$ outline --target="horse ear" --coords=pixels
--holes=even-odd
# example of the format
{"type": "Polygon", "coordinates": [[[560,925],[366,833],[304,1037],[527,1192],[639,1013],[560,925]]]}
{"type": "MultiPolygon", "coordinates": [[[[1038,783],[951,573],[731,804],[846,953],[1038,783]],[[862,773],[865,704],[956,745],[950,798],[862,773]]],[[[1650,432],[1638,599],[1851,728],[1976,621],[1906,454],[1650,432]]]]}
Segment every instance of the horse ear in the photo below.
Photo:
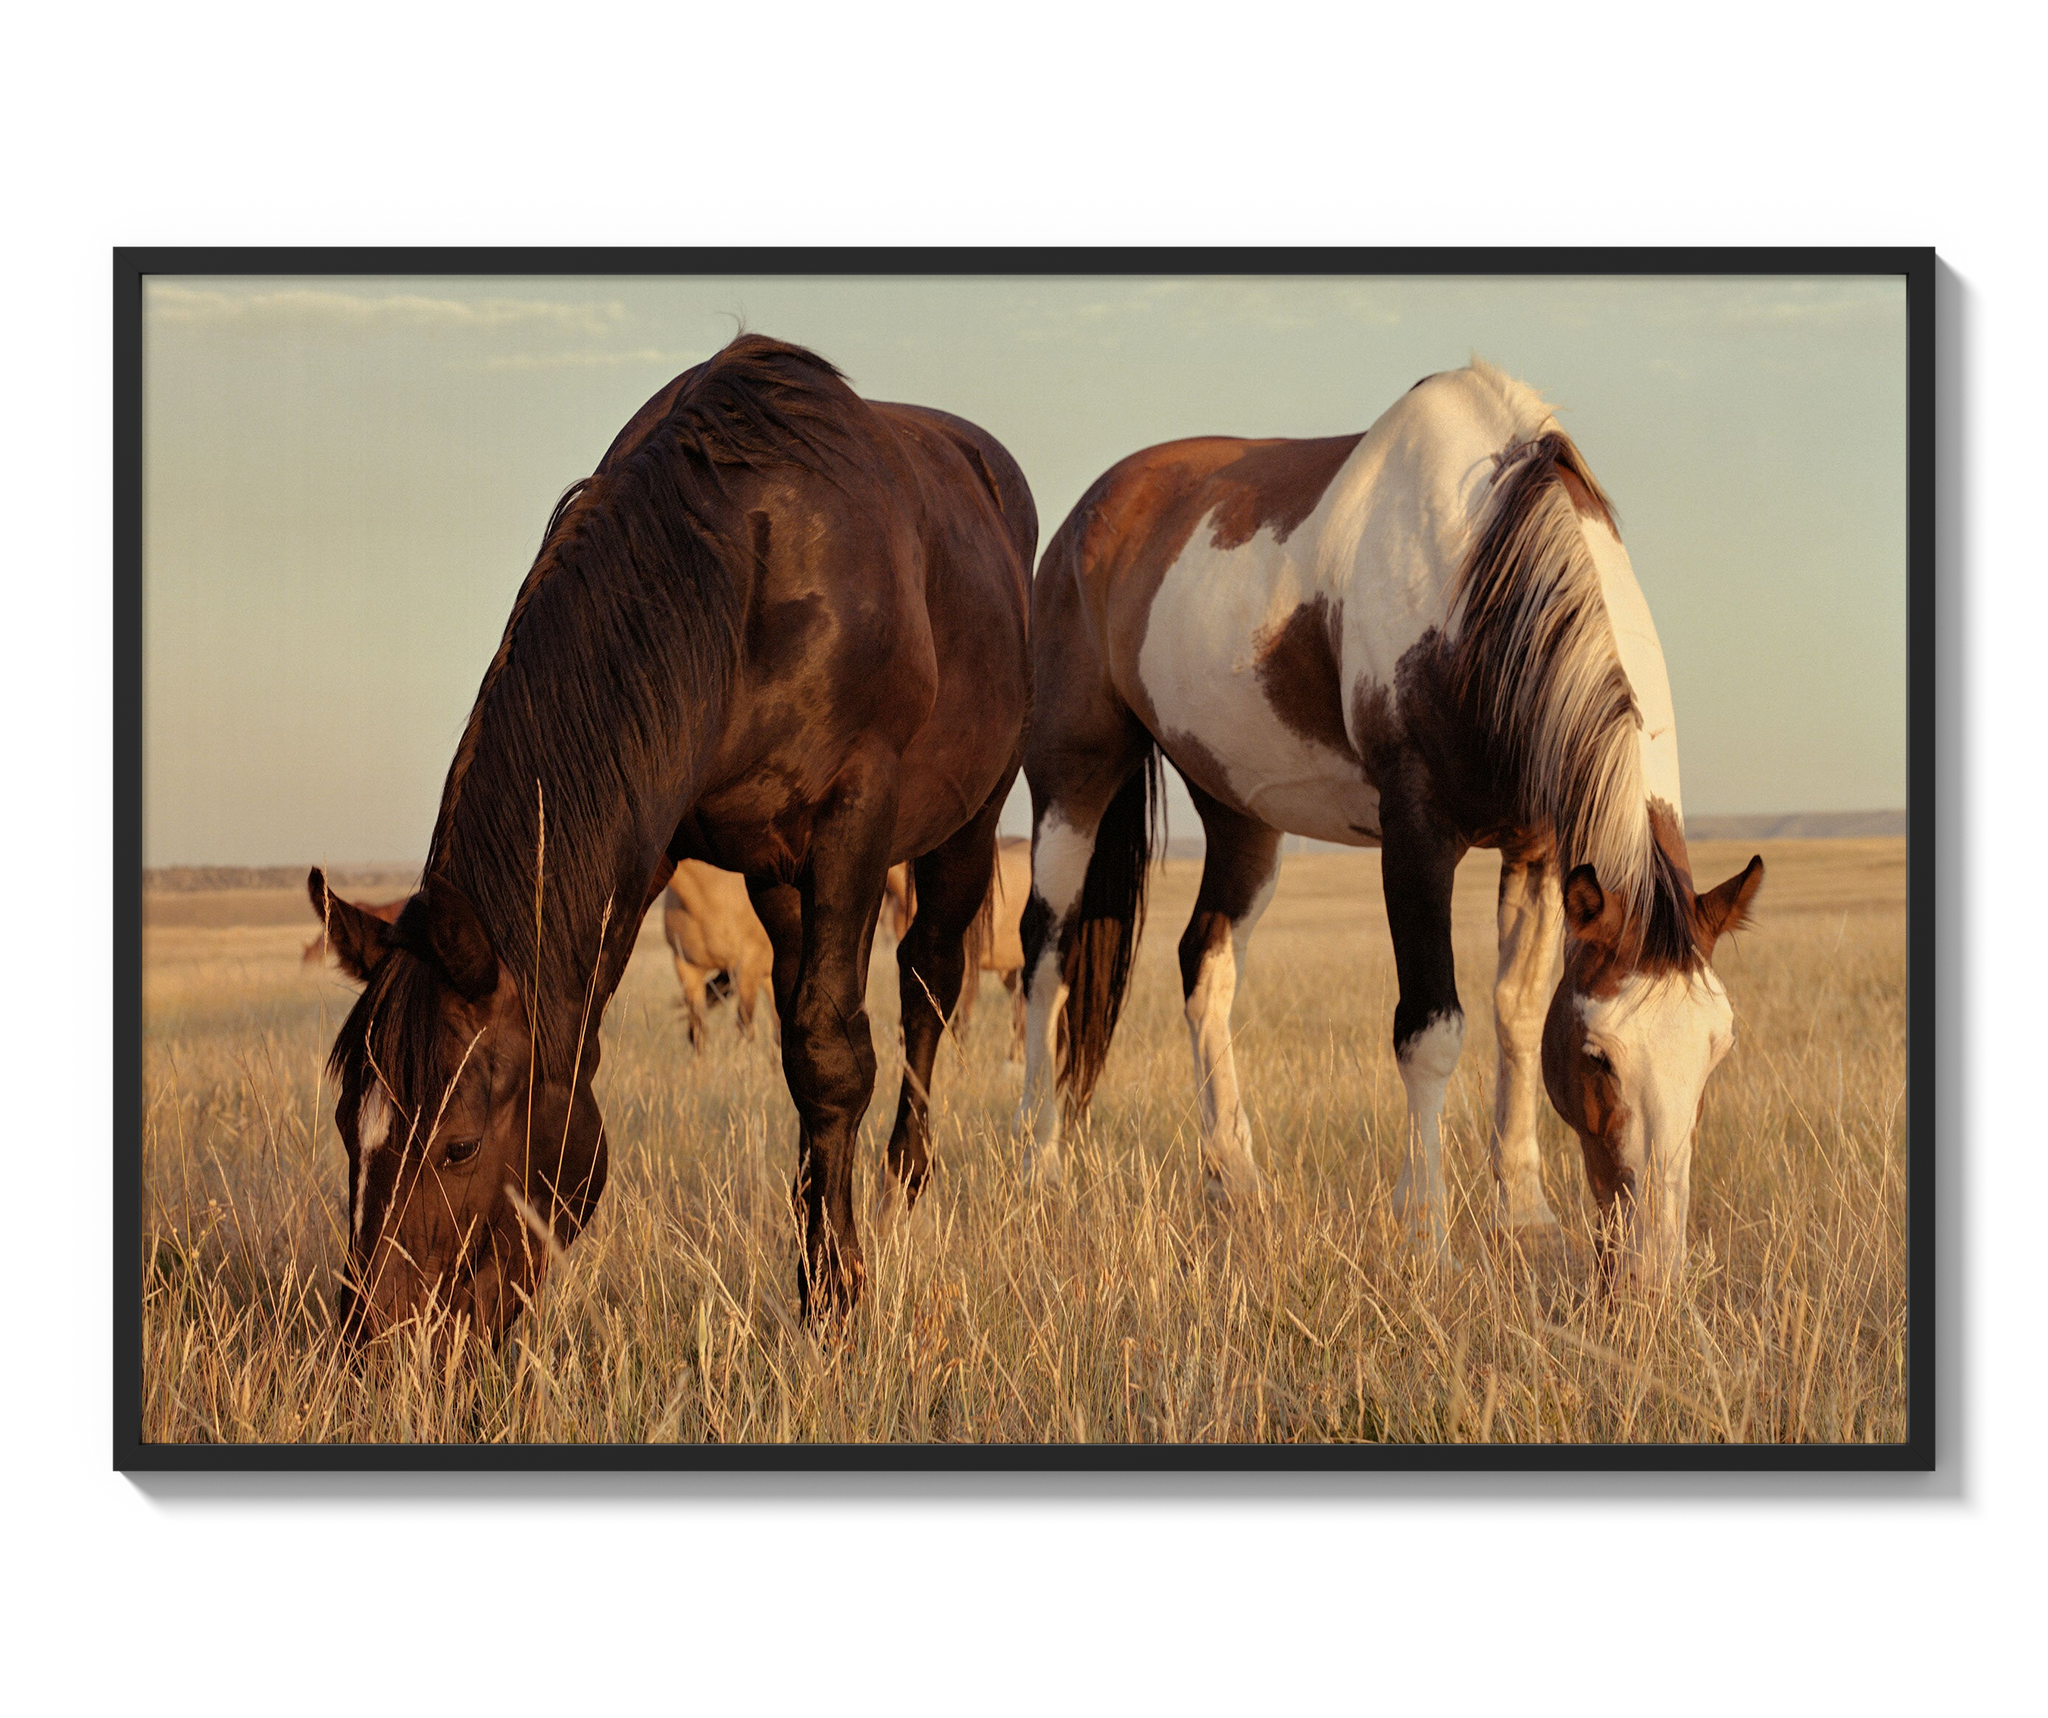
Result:
{"type": "Polygon", "coordinates": [[[1593,866],[1583,864],[1574,868],[1567,877],[1563,889],[1564,911],[1569,932],[1580,940],[1610,948],[1619,936],[1622,902],[1602,889],[1593,866]]]}
{"type": "Polygon", "coordinates": [[[390,952],[396,941],[391,924],[332,893],[320,866],[311,867],[307,880],[308,896],[316,916],[322,920],[326,940],[342,966],[358,982],[366,982],[390,952]]]}
{"type": "Polygon", "coordinates": [[[407,903],[398,923],[399,940],[437,967],[466,1001],[477,1002],[491,995],[498,985],[499,961],[473,905],[461,891],[436,874],[407,903]]]}
{"type": "Polygon", "coordinates": [[[1697,897],[1696,909],[1699,923],[1709,950],[1722,935],[1741,928],[1750,922],[1750,907],[1764,877],[1764,864],[1760,855],[1753,857],[1742,871],[1708,892],[1697,897]]]}

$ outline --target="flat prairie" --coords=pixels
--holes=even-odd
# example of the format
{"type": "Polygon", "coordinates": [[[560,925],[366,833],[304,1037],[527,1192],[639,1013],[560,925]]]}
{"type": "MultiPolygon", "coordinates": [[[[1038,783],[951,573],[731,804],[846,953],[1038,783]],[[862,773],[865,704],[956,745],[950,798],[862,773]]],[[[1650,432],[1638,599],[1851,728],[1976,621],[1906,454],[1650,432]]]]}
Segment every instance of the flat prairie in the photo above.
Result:
{"type": "MultiPolygon", "coordinates": [[[[146,1441],[1897,1442],[1906,1436],[1907,1279],[1905,841],[1695,842],[1695,876],[1717,882],[1760,849],[1769,868],[1755,924],[1716,955],[1737,1015],[1737,1046],[1707,1088],[1695,1153],[1689,1269],[1675,1290],[1643,1301],[1598,1292],[1592,1210],[1573,1139],[1545,1106],[1544,1174],[1564,1243],[1533,1259],[1488,1232],[1491,1098],[1494,856],[1475,852],[1460,872],[1454,927],[1468,1035],[1445,1117],[1454,1245],[1448,1265],[1421,1267],[1399,1246],[1387,1209],[1402,1157],[1404,1106],[1389,1042],[1395,989],[1375,852],[1291,855],[1238,990],[1235,1046],[1270,1208],[1219,1216],[1203,1199],[1195,1157],[1196,1098],[1173,949],[1193,899],[1199,861],[1171,860],[1154,876],[1149,924],[1124,1020],[1062,1190],[1022,1188],[1009,1128],[1021,1081],[1006,1059],[1009,1011],[991,979],[968,1040],[943,1047],[934,1081],[935,1176],[915,1215],[888,1234],[867,1233],[869,1294],[842,1337],[823,1341],[797,1324],[790,1202],[795,1122],[771,1034],[740,1042],[727,1007],[693,1057],[656,916],[605,1019],[599,1089],[614,1156],[602,1209],[502,1347],[480,1355],[403,1332],[355,1358],[338,1343],[330,1306],[346,1233],[345,1163],[321,1066],[352,993],[337,972],[299,962],[315,923],[302,898],[263,888],[149,897],[145,902],[143,1435],[146,1441]]],[[[862,1141],[864,1190],[893,1114],[899,1063],[894,956],[877,947],[868,1001],[881,1067],[862,1141]]]]}

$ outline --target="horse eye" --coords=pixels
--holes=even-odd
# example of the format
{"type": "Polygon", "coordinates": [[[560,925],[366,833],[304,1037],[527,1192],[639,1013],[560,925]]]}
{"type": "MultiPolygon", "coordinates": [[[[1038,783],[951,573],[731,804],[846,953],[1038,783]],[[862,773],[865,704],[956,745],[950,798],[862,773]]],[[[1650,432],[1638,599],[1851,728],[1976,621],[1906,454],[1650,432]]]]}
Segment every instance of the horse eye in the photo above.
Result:
{"type": "Polygon", "coordinates": [[[456,1166],[468,1161],[479,1151],[481,1143],[479,1138],[452,1142],[445,1150],[443,1160],[445,1165],[456,1166]]]}
{"type": "Polygon", "coordinates": [[[1582,1049],[1582,1055],[1591,1066],[1605,1072],[1612,1073],[1612,1063],[1608,1056],[1593,1045],[1587,1044],[1582,1049]]]}

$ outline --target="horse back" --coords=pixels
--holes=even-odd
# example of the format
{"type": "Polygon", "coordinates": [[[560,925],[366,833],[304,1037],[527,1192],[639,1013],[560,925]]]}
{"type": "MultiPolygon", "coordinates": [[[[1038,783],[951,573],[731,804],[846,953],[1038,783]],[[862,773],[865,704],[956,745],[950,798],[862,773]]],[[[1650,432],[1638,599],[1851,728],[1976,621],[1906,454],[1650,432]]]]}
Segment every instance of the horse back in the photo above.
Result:
{"type": "MultiPolygon", "coordinates": [[[[949,449],[985,491],[1014,550],[1023,575],[1016,588],[1024,590],[1037,547],[1038,523],[1035,502],[1019,465],[995,437],[972,422],[937,408],[891,403],[872,403],[876,413],[937,467],[942,475],[951,478],[949,449]]],[[[950,480],[945,487],[950,499],[956,491],[950,480]]]]}
{"type": "Polygon", "coordinates": [[[765,470],[732,479],[733,509],[753,541],[747,628],[736,683],[687,845],[693,855],[748,874],[796,875],[807,847],[809,819],[856,751],[894,754],[897,816],[888,854],[893,861],[930,851],[973,815],[1016,766],[1029,699],[1028,577],[1037,519],[1021,470],[993,437],[961,419],[927,408],[849,400],[836,460],[826,470],[765,470]]]}

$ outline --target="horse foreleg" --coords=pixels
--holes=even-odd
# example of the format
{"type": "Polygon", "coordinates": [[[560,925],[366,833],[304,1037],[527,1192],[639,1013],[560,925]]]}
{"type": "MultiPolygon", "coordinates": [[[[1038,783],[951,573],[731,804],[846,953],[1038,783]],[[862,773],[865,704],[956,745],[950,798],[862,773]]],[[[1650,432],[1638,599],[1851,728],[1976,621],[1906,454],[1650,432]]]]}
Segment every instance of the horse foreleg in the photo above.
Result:
{"type": "Polygon", "coordinates": [[[677,953],[675,964],[682,991],[682,1003],[687,1015],[687,1036],[693,1051],[701,1051],[705,1029],[707,972],[693,965],[677,953]]]}
{"type": "Polygon", "coordinates": [[[1554,1230],[1558,1221],[1543,1191],[1537,1135],[1538,1096],[1541,1090],[1541,1041],[1552,990],[1551,974],[1563,914],[1556,866],[1548,851],[1503,848],[1498,903],[1499,962],[1494,993],[1494,1014],[1499,1053],[1490,1159],[1496,1189],[1495,1226],[1509,1230],[1554,1230]]]}
{"type": "Polygon", "coordinates": [[[1406,1150],[1403,1170],[1393,1196],[1393,1214],[1411,1242],[1433,1254],[1447,1250],[1449,1212],[1442,1166],[1441,1120],[1447,1089],[1463,1044],[1464,1020],[1457,994],[1451,932],[1452,889],[1465,844],[1422,805],[1405,803],[1405,795],[1382,793],[1383,885],[1399,986],[1393,1045],[1407,1100],[1406,1150]]]}
{"type": "Polygon", "coordinates": [[[1259,1197],[1262,1184],[1252,1156],[1250,1126],[1243,1107],[1231,1038],[1231,1012],[1248,942],[1277,885],[1281,833],[1226,808],[1189,783],[1205,832],[1205,860],[1194,911],[1179,944],[1179,960],[1201,1117],[1201,1157],[1208,1197],[1226,1206],[1259,1197]]]}

